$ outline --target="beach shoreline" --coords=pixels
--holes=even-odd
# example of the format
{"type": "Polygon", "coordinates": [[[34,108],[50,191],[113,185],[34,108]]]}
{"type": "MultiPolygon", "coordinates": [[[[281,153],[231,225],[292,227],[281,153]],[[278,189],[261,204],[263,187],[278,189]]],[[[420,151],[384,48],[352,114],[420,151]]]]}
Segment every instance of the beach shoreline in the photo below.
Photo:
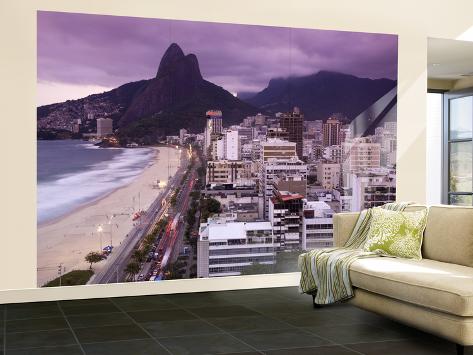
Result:
{"type": "MultiPolygon", "coordinates": [[[[155,155],[148,165],[144,167],[143,171],[136,177],[131,181],[121,186],[112,189],[89,201],[83,203],[77,206],[71,210],[62,215],[55,217],[39,223],[37,223],[37,229],[45,227],[49,225],[57,223],[68,216],[78,212],[82,209],[86,208],[96,203],[114,193],[119,190],[124,188],[133,183],[133,181],[141,175],[146,169],[155,164],[159,157],[159,150],[156,146],[151,148],[155,150],[155,155]]],[[[102,149],[119,149],[117,148],[99,148],[102,149]]]]}
{"type": "MultiPolygon", "coordinates": [[[[80,206],[62,216],[44,222],[37,225],[37,283],[39,287],[58,276],[59,264],[65,269],[65,273],[77,269],[86,269],[90,266],[83,259],[88,252],[101,250],[104,246],[112,244],[116,246],[122,242],[134,225],[133,214],[139,210],[146,210],[158,196],[162,189],[156,188],[155,181],[167,182],[168,150],[171,164],[170,175],[174,174],[179,163],[179,151],[173,148],[163,147],[153,147],[156,151],[152,161],[130,182],[114,189],[99,197],[80,206]]],[[[104,262],[93,265],[95,271],[100,270],[104,262]]]]}

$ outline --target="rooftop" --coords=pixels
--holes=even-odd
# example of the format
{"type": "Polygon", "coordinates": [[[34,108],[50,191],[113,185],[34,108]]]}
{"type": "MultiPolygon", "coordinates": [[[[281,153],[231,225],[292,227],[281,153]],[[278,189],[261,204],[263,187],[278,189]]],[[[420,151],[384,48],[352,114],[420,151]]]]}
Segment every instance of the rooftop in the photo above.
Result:
{"type": "Polygon", "coordinates": [[[209,241],[213,240],[232,239],[244,239],[247,235],[247,231],[266,230],[272,231],[272,227],[270,221],[254,222],[231,222],[221,221],[219,222],[211,222],[207,227],[205,231],[208,236],[209,241]]]}

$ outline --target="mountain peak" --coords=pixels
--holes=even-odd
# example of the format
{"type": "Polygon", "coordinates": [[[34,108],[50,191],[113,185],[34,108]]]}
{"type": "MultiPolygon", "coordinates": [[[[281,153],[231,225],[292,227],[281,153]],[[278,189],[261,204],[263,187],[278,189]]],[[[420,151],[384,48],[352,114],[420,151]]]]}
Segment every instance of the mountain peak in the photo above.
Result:
{"type": "Polygon", "coordinates": [[[158,77],[166,73],[170,67],[171,67],[177,62],[181,60],[185,57],[184,53],[178,44],[174,43],[172,43],[167,49],[164,54],[161,60],[157,74],[157,78],[158,77]]]}

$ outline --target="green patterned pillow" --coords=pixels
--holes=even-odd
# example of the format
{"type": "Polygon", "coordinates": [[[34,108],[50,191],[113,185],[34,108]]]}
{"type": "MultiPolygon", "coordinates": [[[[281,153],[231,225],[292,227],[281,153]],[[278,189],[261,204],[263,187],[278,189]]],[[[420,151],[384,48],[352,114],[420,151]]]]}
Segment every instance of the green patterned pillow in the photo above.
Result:
{"type": "Polygon", "coordinates": [[[423,233],[426,225],[428,209],[424,209],[419,211],[411,212],[392,211],[381,208],[373,208],[371,223],[364,247],[364,251],[370,251],[382,254],[404,258],[422,259],[421,249],[423,238],[423,233]]]}

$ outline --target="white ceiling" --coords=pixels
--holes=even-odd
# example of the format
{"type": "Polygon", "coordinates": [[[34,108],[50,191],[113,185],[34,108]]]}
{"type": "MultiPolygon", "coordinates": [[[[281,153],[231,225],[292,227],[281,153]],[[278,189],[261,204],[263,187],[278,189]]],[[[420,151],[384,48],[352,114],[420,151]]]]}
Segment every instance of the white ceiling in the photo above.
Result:
{"type": "Polygon", "coordinates": [[[464,78],[469,75],[473,77],[473,42],[468,41],[464,41],[444,39],[438,39],[428,38],[428,79],[441,79],[456,80],[464,78]]]}

